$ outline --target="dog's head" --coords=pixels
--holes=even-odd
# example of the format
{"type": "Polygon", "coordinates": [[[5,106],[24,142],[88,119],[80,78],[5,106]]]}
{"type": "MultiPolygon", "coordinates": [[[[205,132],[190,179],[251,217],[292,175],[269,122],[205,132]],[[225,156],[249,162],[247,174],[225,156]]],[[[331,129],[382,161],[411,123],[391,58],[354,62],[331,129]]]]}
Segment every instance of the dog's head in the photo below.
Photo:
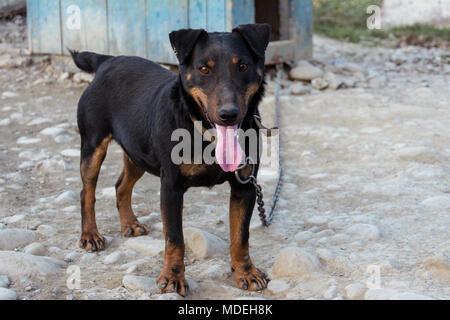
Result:
{"type": "MultiPolygon", "coordinates": [[[[270,29],[269,24],[249,24],[237,26],[231,33],[209,33],[201,29],[184,29],[172,32],[170,36],[170,41],[179,61],[179,70],[183,89],[192,97],[204,119],[208,120],[215,128],[219,139],[216,154],[224,152],[224,156],[229,156],[229,150],[226,149],[227,139],[231,139],[231,135],[236,132],[246,115],[252,98],[258,91],[263,82],[264,74],[265,51],[269,43],[270,29]],[[224,141],[224,150],[220,149],[222,137],[224,141]]],[[[226,171],[235,171],[236,163],[228,167],[220,165],[226,171]]],[[[237,148],[235,152],[241,152],[237,148]]]]}
{"type": "Polygon", "coordinates": [[[264,74],[264,61],[265,51],[269,41],[270,27],[266,24],[252,24],[248,25],[240,25],[230,33],[208,33],[204,30],[185,29],[172,32],[170,36],[171,43],[180,63],[179,69],[183,88],[197,103],[203,116],[215,125],[226,126],[240,125],[247,112],[248,104],[261,85],[264,74]]]}

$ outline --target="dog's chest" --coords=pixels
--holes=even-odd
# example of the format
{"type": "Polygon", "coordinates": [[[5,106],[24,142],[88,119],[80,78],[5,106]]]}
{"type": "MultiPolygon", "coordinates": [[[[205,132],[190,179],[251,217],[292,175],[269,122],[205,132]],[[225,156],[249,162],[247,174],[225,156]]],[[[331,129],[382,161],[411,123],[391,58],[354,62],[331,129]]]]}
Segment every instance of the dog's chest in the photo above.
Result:
{"type": "Polygon", "coordinates": [[[187,183],[191,186],[211,186],[225,182],[225,175],[218,165],[196,164],[181,164],[180,169],[181,175],[186,179],[187,183]]]}

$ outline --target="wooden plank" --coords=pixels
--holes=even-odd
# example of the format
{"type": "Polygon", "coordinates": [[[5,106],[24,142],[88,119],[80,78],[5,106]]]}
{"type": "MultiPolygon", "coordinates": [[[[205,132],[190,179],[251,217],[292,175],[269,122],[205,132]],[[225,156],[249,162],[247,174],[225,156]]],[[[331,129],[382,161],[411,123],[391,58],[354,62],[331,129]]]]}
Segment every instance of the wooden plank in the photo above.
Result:
{"type": "Polygon", "coordinates": [[[189,3],[189,28],[196,29],[206,29],[207,27],[207,0],[190,0],[189,3]]]}
{"type": "Polygon", "coordinates": [[[227,27],[226,20],[226,4],[227,0],[207,0],[207,32],[222,32],[226,31],[227,27]]]}
{"type": "Polygon", "coordinates": [[[147,26],[148,30],[148,58],[154,61],[162,63],[176,64],[177,60],[170,44],[169,35],[171,31],[189,27],[188,14],[188,0],[168,0],[164,1],[158,0],[148,0],[147,26]]]}
{"type": "Polygon", "coordinates": [[[28,19],[29,26],[30,46],[30,51],[33,53],[44,53],[61,54],[62,52],[61,34],[60,25],[60,5],[59,1],[49,0],[29,0],[27,4],[30,12],[28,19]]]}
{"type": "Polygon", "coordinates": [[[132,55],[144,57],[147,57],[146,43],[147,39],[146,16],[146,1],[144,0],[125,1],[121,0],[108,0],[107,4],[108,22],[109,53],[113,55],[132,55]]]}
{"type": "Polygon", "coordinates": [[[295,56],[295,60],[308,59],[312,58],[312,51],[313,49],[312,44],[313,26],[313,9],[312,0],[292,0],[291,15],[291,37],[295,40],[296,44],[295,56]]]}
{"type": "Polygon", "coordinates": [[[62,31],[63,39],[63,49],[65,54],[69,54],[67,48],[74,49],[80,51],[93,51],[99,53],[108,53],[107,19],[106,10],[107,5],[106,0],[61,0],[62,31]]]}
{"type": "Polygon", "coordinates": [[[282,62],[291,62],[295,61],[296,42],[292,40],[283,40],[279,41],[274,41],[270,42],[266,51],[265,58],[266,59],[265,64],[270,65],[276,64],[282,62]]]}
{"type": "Polygon", "coordinates": [[[231,29],[241,24],[248,24],[255,23],[255,4],[254,0],[233,0],[235,1],[228,0],[228,6],[231,5],[232,9],[231,24],[232,23],[231,29]]]}

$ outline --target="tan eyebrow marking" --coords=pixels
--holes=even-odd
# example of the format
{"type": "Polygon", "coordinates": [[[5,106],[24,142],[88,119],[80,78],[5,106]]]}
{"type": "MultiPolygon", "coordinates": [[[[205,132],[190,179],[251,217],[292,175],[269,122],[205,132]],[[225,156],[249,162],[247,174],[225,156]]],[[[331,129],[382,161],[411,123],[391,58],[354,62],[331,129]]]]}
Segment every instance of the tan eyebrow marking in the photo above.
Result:
{"type": "Polygon", "coordinates": [[[213,68],[215,64],[216,63],[212,60],[210,60],[207,62],[207,66],[211,68],[213,68]]]}
{"type": "Polygon", "coordinates": [[[236,64],[239,62],[239,58],[237,57],[233,57],[232,60],[233,63],[236,64]]]}
{"type": "Polygon", "coordinates": [[[189,81],[191,79],[192,75],[189,73],[188,75],[187,73],[186,79],[189,81]]]}

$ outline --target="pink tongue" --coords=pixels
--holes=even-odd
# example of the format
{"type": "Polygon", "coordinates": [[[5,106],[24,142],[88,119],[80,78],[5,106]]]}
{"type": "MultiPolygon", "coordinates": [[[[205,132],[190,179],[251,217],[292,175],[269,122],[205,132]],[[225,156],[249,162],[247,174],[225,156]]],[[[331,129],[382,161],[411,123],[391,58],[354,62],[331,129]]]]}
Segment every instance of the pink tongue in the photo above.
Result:
{"type": "Polygon", "coordinates": [[[236,170],[240,165],[243,156],[243,152],[239,143],[238,144],[237,130],[238,126],[228,126],[228,127],[216,125],[217,136],[216,137],[216,144],[215,153],[218,163],[222,169],[226,172],[232,172],[236,170]]]}

